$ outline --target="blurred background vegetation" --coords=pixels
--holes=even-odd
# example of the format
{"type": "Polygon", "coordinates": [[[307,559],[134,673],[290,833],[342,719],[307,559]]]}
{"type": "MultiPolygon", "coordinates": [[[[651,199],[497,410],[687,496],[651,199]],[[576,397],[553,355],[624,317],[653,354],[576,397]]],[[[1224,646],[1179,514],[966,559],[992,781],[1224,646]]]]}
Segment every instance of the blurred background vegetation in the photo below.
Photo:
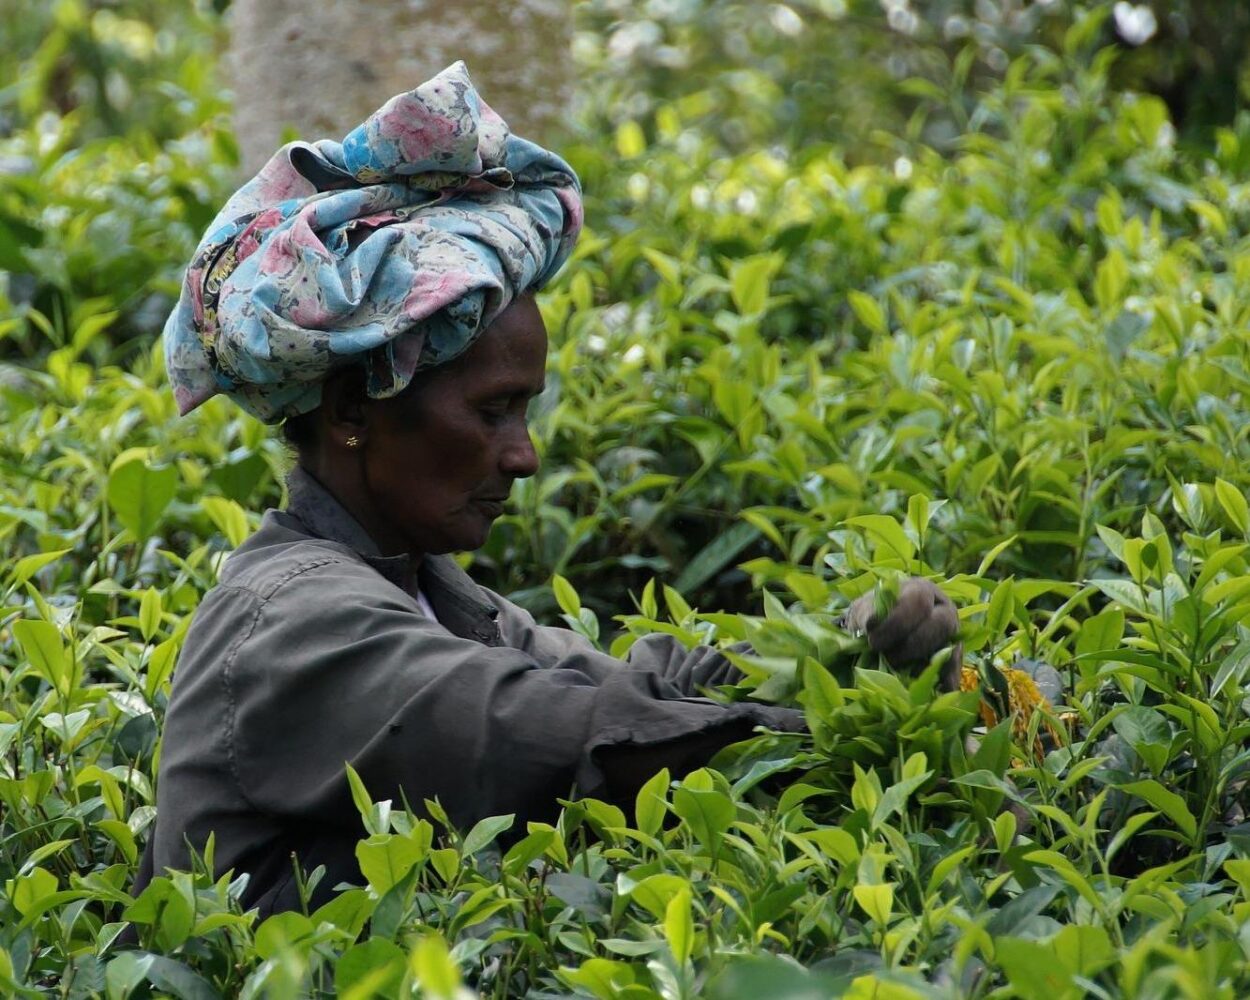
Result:
{"type": "MultiPolygon", "coordinates": [[[[1234,0],[1164,4],[1076,3],[1062,0],[807,0],[769,4],[728,0],[581,0],[571,5],[578,84],[568,130],[592,144],[624,125],[652,139],[664,128],[656,116],[679,116],[687,148],[698,134],[703,157],[765,149],[796,155],[815,145],[834,145],[848,163],[889,162],[923,147],[952,153],[964,139],[981,90],[1001,78],[1024,52],[1103,52],[1110,88],[1156,94],[1165,100],[1177,141],[1206,149],[1218,128],[1250,129],[1242,113],[1250,90],[1250,6],[1234,0]]],[[[0,7],[0,35],[6,42],[0,82],[0,357],[33,359],[66,342],[87,316],[110,312],[109,335],[85,345],[93,358],[121,358],[154,338],[176,291],[175,278],[188,250],[235,179],[237,155],[229,127],[230,92],[216,67],[226,39],[225,0],[22,0],[0,7]]],[[[587,183],[591,201],[612,199],[600,175],[587,183]]]]}
{"type": "MultiPolygon", "coordinates": [[[[772,454],[780,434],[795,435],[785,400],[760,421],[718,383],[732,376],[773,380],[788,393],[804,382],[797,345],[810,345],[810,364],[830,373],[927,300],[950,305],[964,293],[957,323],[983,322],[1004,300],[998,274],[1046,302],[1048,322],[1075,336],[1072,288],[1095,299],[1094,264],[1117,238],[1098,232],[1112,190],[1116,213],[1159,227],[1165,242],[1193,229],[1189,205],[1207,194],[1218,203],[1232,188],[1198,189],[1250,171],[1250,7],[1234,1],[1164,5],[1059,0],[583,0],[570,6],[577,97],[563,135],[548,140],[568,155],[585,180],[589,229],[573,265],[546,300],[555,347],[554,393],[543,403],[544,472],[475,560],[483,580],[552,615],[547,576],[554,570],[570,575],[599,614],[618,612],[653,572],[674,579],[706,607],[750,605],[760,580],[732,567],[750,557],[803,554],[818,564],[825,550],[794,542],[863,509],[888,510],[907,490],[949,493],[919,440],[886,455],[873,427],[906,418],[938,435],[934,417],[900,414],[885,394],[874,404],[843,390],[853,438],[824,442],[810,426],[802,461],[772,454]],[[789,523],[786,512],[826,504],[820,529],[789,523]],[[787,527],[742,524],[739,515],[752,505],[787,527]],[[748,348],[757,330],[779,355],[748,348]]],[[[195,0],[29,0],[0,9],[0,360],[11,363],[3,379],[97,380],[119,367],[159,388],[159,360],[154,347],[191,249],[227,193],[241,180],[230,93],[218,61],[228,41],[228,3],[195,0]]],[[[279,502],[285,455],[260,429],[216,407],[190,422],[169,422],[154,402],[140,408],[161,456],[181,457],[183,487],[190,503],[227,461],[247,463],[247,491],[224,492],[251,510],[279,502]]],[[[1019,531],[1068,540],[1062,557],[1082,567],[1091,521],[1018,498],[962,527],[953,505],[945,514],[952,552],[1019,531]]],[[[1148,321],[1138,308],[1079,318],[1122,352],[1148,321]]],[[[1137,509],[1163,469],[1126,476],[1105,500],[1108,511],[1137,509]]],[[[66,459],[80,441],[47,452],[18,442],[10,467],[33,472],[66,459]]],[[[1060,550],[1040,542],[1019,556],[1021,572],[1041,572],[1060,550]]],[[[1143,274],[1158,266],[1155,249],[1129,260],[1143,274]]],[[[83,516],[67,512],[65,530],[82,541],[83,516]]]]}

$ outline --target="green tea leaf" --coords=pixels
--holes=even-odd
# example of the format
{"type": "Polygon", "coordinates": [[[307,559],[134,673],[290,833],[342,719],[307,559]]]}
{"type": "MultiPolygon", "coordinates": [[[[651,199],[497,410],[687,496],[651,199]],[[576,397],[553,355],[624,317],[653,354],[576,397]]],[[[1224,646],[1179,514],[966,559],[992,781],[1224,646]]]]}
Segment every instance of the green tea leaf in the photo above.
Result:
{"type": "Polygon", "coordinates": [[[301,940],[309,937],[315,929],[310,919],[301,913],[287,911],[274,914],[262,922],[256,930],[254,939],[256,951],[260,957],[268,959],[277,955],[284,949],[297,945],[301,940]]]}
{"type": "Polygon", "coordinates": [[[730,269],[730,291],[735,307],[740,315],[748,317],[762,314],[767,304],[770,282],[778,266],[778,261],[772,254],[764,254],[734,262],[730,269]]]}
{"type": "Polygon", "coordinates": [[[1250,535],[1250,507],[1243,492],[1225,480],[1217,478],[1214,486],[1216,497],[1224,511],[1235,528],[1244,536],[1250,535]]]}
{"type": "Polygon", "coordinates": [[[599,1000],[616,1000],[621,994],[621,990],[635,983],[636,977],[634,971],[630,965],[624,962],[601,958],[590,958],[576,969],[562,967],[557,972],[558,978],[567,985],[583,990],[599,1000]]]}
{"type": "Polygon", "coordinates": [[[1117,788],[1141,799],[1170,819],[1186,837],[1191,839],[1195,836],[1197,827],[1196,821],[1192,813],[1181,796],[1167,789],[1157,781],[1149,779],[1118,784],[1117,788]]]}
{"type": "Polygon", "coordinates": [[[202,499],[201,504],[219,531],[224,535],[231,546],[237,547],[243,543],[250,534],[250,529],[245,511],[236,501],[220,497],[209,496],[202,499]]]}
{"type": "Polygon", "coordinates": [[[160,990],[166,991],[178,1000],[217,1000],[218,994],[207,980],[183,963],[162,955],[149,956],[152,960],[146,971],[146,978],[160,990]]]}
{"type": "Polygon", "coordinates": [[[859,290],[852,289],[847,291],[847,300],[859,321],[874,335],[883,336],[888,332],[884,310],[876,299],[859,290]]]}
{"type": "Polygon", "coordinates": [[[107,486],[107,498],[109,505],[125,528],[139,541],[144,541],[154,533],[164,512],[176,493],[179,478],[176,468],[169,466],[153,467],[144,457],[123,455],[110,471],[107,486]]]}
{"type": "Polygon", "coordinates": [[[425,994],[433,1000],[455,1000],[461,985],[460,971],[452,957],[445,940],[440,935],[428,935],[420,940],[409,956],[410,968],[425,994]]]}
{"type": "Polygon", "coordinates": [[[664,933],[677,964],[682,965],[689,961],[693,950],[695,929],[693,919],[691,894],[689,888],[682,888],[669,902],[666,908],[664,923],[664,933]]]}
{"type": "Polygon", "coordinates": [[[489,817],[478,822],[466,835],[460,849],[464,856],[468,857],[478,852],[493,842],[498,836],[512,827],[515,820],[515,814],[510,814],[501,816],[489,817]]]}
{"type": "Polygon", "coordinates": [[[552,590],[558,605],[566,615],[577,616],[581,606],[577,592],[565,578],[557,573],[552,576],[552,590]]]}
{"type": "Polygon", "coordinates": [[[357,844],[355,853],[361,872],[372,887],[382,894],[388,891],[405,877],[412,868],[426,856],[421,847],[408,837],[398,834],[375,834],[357,844]]]}
{"type": "Polygon", "coordinates": [[[68,694],[69,677],[71,668],[68,652],[63,643],[59,630],[50,622],[31,619],[22,619],[13,623],[12,630],[28,660],[38,673],[62,696],[68,694]]]}
{"type": "Polygon", "coordinates": [[[162,613],[162,604],[160,592],[150,587],[145,591],[141,600],[139,618],[141,634],[146,642],[150,642],[160,628],[162,613]]]}
{"type": "Polygon", "coordinates": [[[859,884],[853,887],[853,893],[856,903],[871,919],[881,927],[887,926],[890,921],[893,909],[894,889],[890,884],[867,885],[859,884]]]}
{"type": "Polygon", "coordinates": [[[653,836],[660,830],[667,807],[667,793],[671,780],[668,768],[663,768],[642,786],[636,797],[635,814],[638,829],[649,836],[653,836]]]}
{"type": "Polygon", "coordinates": [[[736,816],[736,807],[729,797],[716,790],[705,791],[679,786],[673,791],[672,806],[674,813],[686,823],[697,840],[713,852],[717,850],[721,837],[729,828],[736,816]]]}
{"type": "Polygon", "coordinates": [[[731,563],[733,559],[760,537],[760,530],[748,522],[739,522],[714,538],[687,563],[673,584],[677,592],[688,593],[696,590],[731,563]]]}
{"type": "Polygon", "coordinates": [[[56,561],[69,552],[69,548],[52,551],[37,553],[19,559],[14,565],[10,573],[10,579],[12,586],[19,587],[42,568],[56,561]]]}
{"type": "Polygon", "coordinates": [[[362,997],[389,996],[398,988],[407,968],[407,957],[402,949],[391,941],[376,937],[367,941],[356,944],[344,951],[335,964],[334,983],[338,997],[347,997],[355,994],[362,997]]]}
{"type": "Polygon", "coordinates": [[[854,516],[846,519],[846,524],[863,529],[876,543],[878,552],[884,556],[894,556],[906,563],[910,562],[915,552],[913,544],[897,521],[892,517],[876,514],[854,516]]]}

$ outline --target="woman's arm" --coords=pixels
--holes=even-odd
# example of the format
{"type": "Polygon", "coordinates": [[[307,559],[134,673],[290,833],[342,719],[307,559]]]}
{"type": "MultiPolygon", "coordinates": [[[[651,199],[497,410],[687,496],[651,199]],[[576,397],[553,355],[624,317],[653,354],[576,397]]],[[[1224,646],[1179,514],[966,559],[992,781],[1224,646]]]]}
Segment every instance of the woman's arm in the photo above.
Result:
{"type": "Polygon", "coordinates": [[[595,658],[586,669],[616,671],[623,667],[655,673],[673,686],[684,696],[697,696],[705,689],[735,682],[741,678],[741,672],[714,648],[701,645],[688,649],[673,636],[658,633],[638,638],[623,661],[597,653],[590,642],[570,629],[538,625],[529,612],[498,594],[483,588],[483,594],[499,611],[498,622],[505,644],[529,652],[541,665],[557,663],[574,654],[595,653],[595,658]]]}
{"type": "Polygon", "coordinates": [[[487,815],[515,813],[522,818],[554,815],[558,798],[571,794],[629,796],[652,772],[639,774],[636,755],[608,748],[647,748],[647,760],[679,768],[702,764],[721,746],[747,736],[758,723],[796,729],[801,714],[764,705],[724,705],[685,694],[656,671],[628,669],[584,643],[570,642],[555,661],[549,636],[533,652],[461,638],[413,611],[402,592],[378,582],[377,574],[360,564],[332,561],[293,576],[247,612],[246,630],[224,650],[193,648],[190,636],[179,670],[189,679],[206,669],[220,675],[211,682],[184,686],[205,704],[178,706],[183,731],[166,731],[166,780],[195,775],[185,756],[214,751],[190,725],[196,718],[220,717],[224,731],[214,734],[241,799],[262,815],[357,825],[343,768],[352,763],[375,798],[405,799],[415,808],[436,796],[456,824],[469,824],[487,815]]]}

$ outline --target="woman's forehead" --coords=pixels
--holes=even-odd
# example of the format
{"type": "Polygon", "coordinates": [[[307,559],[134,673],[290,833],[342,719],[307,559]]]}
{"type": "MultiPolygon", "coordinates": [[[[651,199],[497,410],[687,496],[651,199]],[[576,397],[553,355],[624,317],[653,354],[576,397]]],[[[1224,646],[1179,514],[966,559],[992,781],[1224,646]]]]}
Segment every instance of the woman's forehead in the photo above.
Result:
{"type": "Polygon", "coordinates": [[[515,310],[511,306],[477,338],[469,349],[442,369],[435,369],[430,373],[432,382],[443,382],[446,387],[467,395],[534,395],[542,390],[545,379],[547,341],[546,330],[536,307],[515,310]]]}
{"type": "Polygon", "coordinates": [[[535,395],[542,390],[545,380],[545,342],[543,351],[517,349],[518,345],[509,341],[487,349],[472,363],[465,364],[459,371],[455,380],[462,391],[479,395],[535,395]]]}
{"type": "Polygon", "coordinates": [[[545,368],[547,345],[547,332],[540,313],[532,299],[525,298],[514,302],[506,309],[482,332],[474,343],[454,364],[462,374],[477,375],[483,378],[502,379],[511,374],[532,378],[536,369],[540,378],[545,368]]]}

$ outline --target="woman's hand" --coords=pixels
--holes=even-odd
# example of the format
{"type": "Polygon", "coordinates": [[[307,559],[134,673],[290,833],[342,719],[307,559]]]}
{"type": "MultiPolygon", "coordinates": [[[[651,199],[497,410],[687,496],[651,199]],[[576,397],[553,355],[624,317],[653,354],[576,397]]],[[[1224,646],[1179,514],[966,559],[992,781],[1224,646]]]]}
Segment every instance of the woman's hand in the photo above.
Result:
{"type": "MultiPolygon", "coordinates": [[[[870,649],[885,656],[892,667],[899,670],[919,670],[927,666],[934,654],[954,642],[959,626],[958,614],[950,598],[938,587],[926,578],[912,577],[902,583],[897,601],[883,618],[878,612],[876,594],[872,591],[853,602],[843,619],[843,625],[851,634],[867,636],[870,649]]],[[[950,660],[955,665],[944,671],[944,679],[953,675],[957,689],[960,649],[955,649],[950,660]]]]}

